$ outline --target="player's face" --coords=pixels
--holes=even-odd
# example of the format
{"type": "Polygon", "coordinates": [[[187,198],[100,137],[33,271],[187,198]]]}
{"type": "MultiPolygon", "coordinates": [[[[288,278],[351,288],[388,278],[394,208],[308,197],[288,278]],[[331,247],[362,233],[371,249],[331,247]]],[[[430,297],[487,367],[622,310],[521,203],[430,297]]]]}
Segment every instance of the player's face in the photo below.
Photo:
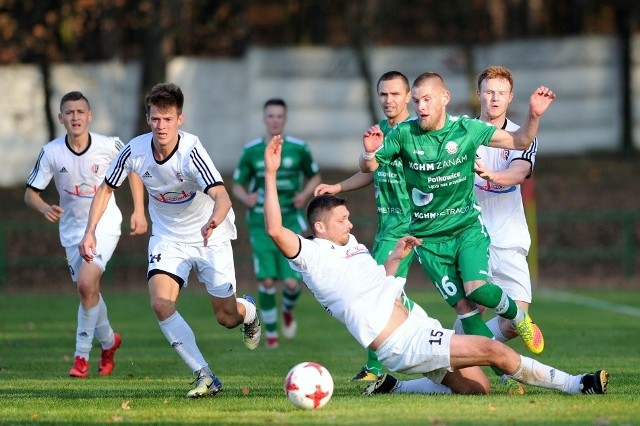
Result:
{"type": "Polygon", "coordinates": [[[276,135],[282,135],[286,121],[286,111],[284,107],[280,105],[270,105],[265,108],[264,113],[264,122],[266,126],[267,132],[269,137],[272,137],[276,135]]]}
{"type": "Polygon", "coordinates": [[[408,114],[407,110],[407,106],[411,99],[411,95],[402,79],[398,78],[393,78],[395,79],[379,82],[378,89],[379,103],[385,115],[388,119],[392,120],[399,116],[403,116],[408,114]]]}
{"type": "Polygon", "coordinates": [[[343,206],[338,206],[332,209],[329,217],[325,224],[325,234],[324,238],[328,239],[328,240],[340,245],[348,244],[350,232],[353,226],[349,219],[350,214],[346,206],[342,205],[343,206]]]}
{"type": "Polygon", "coordinates": [[[154,106],[151,106],[147,115],[147,122],[149,125],[153,134],[153,141],[159,148],[172,148],[178,142],[178,130],[183,121],[183,114],[178,114],[176,106],[172,107],[165,110],[161,110],[154,106]]]}
{"type": "Polygon", "coordinates": [[[481,118],[493,120],[505,116],[509,105],[513,98],[512,88],[508,80],[503,78],[498,78],[494,79],[487,79],[483,80],[477,93],[481,109],[481,118]]]}
{"type": "Polygon", "coordinates": [[[449,101],[449,92],[440,83],[435,80],[427,80],[419,86],[414,86],[411,91],[412,99],[420,128],[426,131],[438,130],[444,127],[446,119],[446,106],[449,101]]]}
{"type": "Polygon", "coordinates": [[[60,112],[58,116],[60,123],[63,124],[68,134],[74,137],[80,136],[88,132],[88,126],[92,119],[92,114],[86,101],[81,99],[82,100],[67,101],[63,104],[60,112]]]}

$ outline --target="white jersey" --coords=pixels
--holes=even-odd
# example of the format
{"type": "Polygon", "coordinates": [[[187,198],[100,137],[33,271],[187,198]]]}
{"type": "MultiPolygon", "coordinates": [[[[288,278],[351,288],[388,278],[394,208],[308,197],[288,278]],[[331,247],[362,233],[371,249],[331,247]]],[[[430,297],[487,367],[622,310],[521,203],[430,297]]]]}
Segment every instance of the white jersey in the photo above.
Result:
{"type": "MultiPolygon", "coordinates": [[[[152,146],[152,133],[143,134],[131,140],[122,150],[107,172],[105,182],[113,188],[119,187],[129,173],[134,172],[141,178],[149,195],[149,212],[152,223],[152,234],[165,240],[184,244],[203,245],[201,230],[211,216],[215,202],[205,192],[212,187],[224,184],[221,176],[197,136],[179,130],[179,139],[176,149],[169,157],[161,162],[155,160],[152,146]]],[[[213,232],[209,240],[211,242],[236,239],[235,216],[231,209],[225,219],[213,232]]]]}
{"type": "MultiPolygon", "coordinates": [[[[94,133],[89,133],[89,146],[81,153],[73,152],[67,142],[67,135],[58,137],[47,144],[42,148],[35,165],[30,174],[27,181],[27,186],[37,191],[43,191],[53,177],[60,198],[59,204],[64,211],[61,216],[59,224],[60,241],[63,247],[76,246],[83,238],[87,223],[90,206],[98,186],[102,183],[109,165],[118,154],[123,145],[118,137],[109,137],[94,133]]],[[[115,197],[110,197],[105,213],[99,223],[96,232],[115,236],[119,236],[121,232],[122,215],[115,202],[115,197]]]]}
{"type": "Polygon", "coordinates": [[[368,347],[387,325],[393,311],[395,300],[399,298],[404,288],[405,278],[388,276],[383,266],[378,264],[364,245],[358,243],[355,236],[351,235],[346,246],[340,246],[327,240],[317,238],[310,240],[299,236],[301,243],[300,252],[289,261],[293,269],[301,273],[305,283],[318,301],[328,313],[344,324],[356,340],[364,347],[368,347]]]}
{"type": "MultiPolygon", "coordinates": [[[[491,239],[491,245],[502,248],[521,248],[528,253],[531,241],[528,227],[526,221],[523,204],[520,185],[514,185],[506,187],[494,183],[490,183],[476,175],[474,185],[475,194],[481,208],[483,222],[486,226],[491,239]]],[[[537,149],[537,138],[534,138],[529,148],[525,151],[517,150],[511,150],[481,146],[477,149],[477,154],[489,170],[498,171],[506,170],[513,160],[525,161],[529,162],[533,171],[537,149]]],[[[509,131],[516,131],[520,127],[507,119],[502,129],[509,131]]]]}

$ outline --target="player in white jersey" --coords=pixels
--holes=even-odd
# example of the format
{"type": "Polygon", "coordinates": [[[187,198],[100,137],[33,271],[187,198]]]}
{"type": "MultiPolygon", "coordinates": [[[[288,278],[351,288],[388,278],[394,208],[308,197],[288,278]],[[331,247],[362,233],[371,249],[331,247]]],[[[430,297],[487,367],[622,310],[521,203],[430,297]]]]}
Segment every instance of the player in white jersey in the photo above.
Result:
{"type": "Polygon", "coordinates": [[[439,322],[420,310],[409,311],[401,302],[401,294],[405,284],[405,278],[395,276],[399,264],[422,240],[411,236],[402,237],[384,265],[378,265],[366,248],[351,235],[352,226],[344,200],[331,195],[320,195],[310,202],[307,211],[307,219],[314,239],[306,239],[283,226],[276,181],[276,173],[281,161],[282,137],[274,136],[265,151],[265,226],[269,235],[294,268],[302,274],[305,284],[328,313],[344,324],[356,340],[363,346],[375,350],[379,359],[389,370],[410,374],[423,374],[425,378],[401,383],[388,374],[367,388],[366,394],[396,392],[445,393],[489,393],[489,381],[478,365],[490,365],[500,369],[518,381],[571,394],[584,393],[605,393],[609,374],[603,370],[587,374],[571,375],[519,354],[505,344],[484,336],[454,334],[452,330],[443,329],[439,322]]]}
{"type": "Polygon", "coordinates": [[[243,323],[243,337],[246,345],[251,351],[259,345],[261,330],[254,302],[250,297],[236,298],[236,283],[231,240],[236,238],[233,209],[221,176],[197,136],[178,130],[184,119],[182,113],[184,97],[180,88],[176,84],[162,83],[153,87],[145,99],[147,120],[152,132],[133,138],[111,165],[93,200],[84,237],[79,247],[80,252],[87,262],[94,260],[96,247],[95,231],[98,221],[103,215],[112,192],[121,185],[128,174],[135,173],[141,177],[149,195],[149,212],[152,223],[152,235],[149,243],[147,276],[151,305],[156,315],[161,330],[170,344],[196,376],[196,386],[187,393],[187,397],[194,398],[217,394],[222,385],[199,350],[193,331],[176,309],[176,304],[181,287],[187,287],[190,270],[195,270],[199,280],[205,285],[218,323],[231,329],[243,323]]]}
{"type": "MultiPolygon", "coordinates": [[[[66,134],[51,141],[42,148],[35,165],[28,178],[25,199],[26,205],[43,214],[49,222],[59,222],[59,234],[61,245],[65,248],[68,265],[72,280],[76,282],[80,300],[74,362],[69,374],[73,377],[85,377],[89,375],[88,362],[94,336],[99,341],[102,348],[101,360],[98,369],[99,375],[110,375],[114,367],[114,355],[121,343],[121,336],[114,332],[108,319],[107,308],[100,292],[100,279],[117,244],[121,231],[122,215],[113,196],[108,200],[106,217],[97,224],[96,237],[101,244],[94,263],[86,263],[80,256],[76,247],[83,237],[87,222],[90,205],[97,188],[103,180],[107,169],[123,145],[119,138],[88,132],[92,116],[89,101],[81,92],[74,91],[63,95],[60,104],[59,122],[66,128],[66,134]],[[40,194],[48,185],[53,178],[59,197],[59,205],[46,203],[40,194]]],[[[134,205],[134,211],[131,217],[131,235],[146,234],[147,224],[144,212],[143,188],[140,179],[132,174],[130,182],[134,205]]]]}
{"type": "MultiPolygon", "coordinates": [[[[532,174],[537,151],[538,141],[535,137],[529,148],[525,151],[494,148],[482,146],[477,151],[476,169],[477,173],[474,184],[475,194],[481,208],[483,221],[491,237],[490,254],[489,262],[490,266],[489,276],[491,281],[502,287],[505,292],[523,309],[528,312],[532,298],[530,274],[526,257],[530,248],[531,240],[525,216],[520,185],[532,174]]],[[[508,131],[515,131],[520,127],[506,117],[509,104],[513,98],[513,79],[510,70],[500,66],[490,66],[479,74],[477,80],[477,94],[481,108],[480,119],[491,123],[508,131]]],[[[504,342],[516,337],[517,333],[511,324],[497,317],[486,322],[497,340],[504,342]]]]}

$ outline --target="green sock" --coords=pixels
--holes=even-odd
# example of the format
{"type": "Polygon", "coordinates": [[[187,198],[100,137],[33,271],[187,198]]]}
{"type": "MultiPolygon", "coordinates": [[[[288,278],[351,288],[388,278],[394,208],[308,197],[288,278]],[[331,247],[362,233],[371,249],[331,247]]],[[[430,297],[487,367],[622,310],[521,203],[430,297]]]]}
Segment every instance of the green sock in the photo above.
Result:
{"type": "Polygon", "coordinates": [[[262,285],[259,285],[259,303],[262,320],[262,325],[266,332],[270,332],[277,333],[277,316],[276,299],[275,295],[276,291],[276,287],[267,288],[262,285]]]}
{"type": "Polygon", "coordinates": [[[291,290],[286,284],[282,292],[282,306],[283,310],[292,310],[295,306],[301,294],[302,290],[302,286],[298,283],[295,289],[291,290]]]}
{"type": "Polygon", "coordinates": [[[382,365],[378,358],[376,354],[372,349],[368,348],[366,353],[368,354],[366,363],[364,368],[365,368],[370,372],[376,375],[380,375],[382,372],[382,365]]]}
{"type": "Polygon", "coordinates": [[[518,311],[516,303],[498,286],[492,283],[487,283],[470,292],[467,297],[478,305],[482,305],[493,310],[498,315],[508,319],[514,319],[518,311]]]}

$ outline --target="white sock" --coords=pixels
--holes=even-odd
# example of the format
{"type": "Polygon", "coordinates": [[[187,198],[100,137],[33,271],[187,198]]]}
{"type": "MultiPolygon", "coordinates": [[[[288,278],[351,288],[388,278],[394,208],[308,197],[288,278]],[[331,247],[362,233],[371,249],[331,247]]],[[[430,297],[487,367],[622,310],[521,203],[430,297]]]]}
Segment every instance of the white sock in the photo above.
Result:
{"type": "Polygon", "coordinates": [[[431,394],[451,394],[452,392],[450,388],[444,385],[436,383],[425,377],[422,378],[403,381],[398,381],[398,385],[392,393],[408,393],[431,394]]]}
{"type": "Polygon", "coordinates": [[[242,298],[236,298],[237,302],[241,304],[245,307],[246,311],[246,313],[243,321],[245,324],[249,324],[253,322],[256,318],[257,312],[255,305],[247,301],[246,299],[242,298]]]}
{"type": "Polygon", "coordinates": [[[499,319],[498,315],[485,323],[487,326],[493,334],[495,339],[496,340],[503,343],[507,342],[509,339],[504,336],[500,328],[499,319]]]}
{"type": "Polygon", "coordinates": [[[85,309],[80,302],[78,310],[77,321],[76,348],[74,356],[79,356],[88,360],[92,345],[97,320],[100,309],[98,305],[85,309]]]}
{"type": "Polygon", "coordinates": [[[112,328],[110,325],[108,318],[106,305],[100,293],[98,305],[100,309],[99,310],[98,318],[96,323],[95,332],[95,337],[101,344],[102,349],[110,349],[114,345],[115,341],[114,333],[112,328]]]}
{"type": "Polygon", "coordinates": [[[194,372],[198,371],[208,365],[200,351],[196,343],[195,335],[190,327],[177,311],[172,315],[163,321],[159,321],[160,328],[163,333],[171,345],[178,353],[183,360],[191,369],[194,372]]]}
{"type": "Polygon", "coordinates": [[[573,376],[554,368],[541,363],[535,360],[521,355],[521,363],[516,373],[509,375],[513,378],[523,383],[556,390],[567,393],[573,394],[580,393],[579,386],[580,376],[573,376]]]}

